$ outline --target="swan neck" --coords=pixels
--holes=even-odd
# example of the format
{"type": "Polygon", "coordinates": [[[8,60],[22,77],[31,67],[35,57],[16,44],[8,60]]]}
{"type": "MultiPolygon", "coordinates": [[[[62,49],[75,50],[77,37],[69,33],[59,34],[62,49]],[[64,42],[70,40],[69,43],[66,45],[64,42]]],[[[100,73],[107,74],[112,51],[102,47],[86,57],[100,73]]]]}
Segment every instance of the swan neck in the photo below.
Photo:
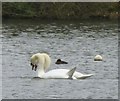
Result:
{"type": "Polygon", "coordinates": [[[38,77],[42,77],[45,73],[44,69],[38,69],[38,77]]]}
{"type": "Polygon", "coordinates": [[[38,77],[42,77],[45,73],[44,68],[44,66],[40,66],[39,64],[38,69],[38,77]]]}

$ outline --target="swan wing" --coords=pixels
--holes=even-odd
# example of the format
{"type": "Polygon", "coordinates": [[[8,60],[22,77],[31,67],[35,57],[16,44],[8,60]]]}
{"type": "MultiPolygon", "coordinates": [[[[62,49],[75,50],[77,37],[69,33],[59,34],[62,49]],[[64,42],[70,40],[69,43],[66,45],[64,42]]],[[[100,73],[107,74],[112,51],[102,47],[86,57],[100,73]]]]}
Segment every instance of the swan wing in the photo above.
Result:
{"type": "Polygon", "coordinates": [[[68,78],[72,78],[73,75],[76,69],[76,67],[71,69],[67,72],[68,78]]]}

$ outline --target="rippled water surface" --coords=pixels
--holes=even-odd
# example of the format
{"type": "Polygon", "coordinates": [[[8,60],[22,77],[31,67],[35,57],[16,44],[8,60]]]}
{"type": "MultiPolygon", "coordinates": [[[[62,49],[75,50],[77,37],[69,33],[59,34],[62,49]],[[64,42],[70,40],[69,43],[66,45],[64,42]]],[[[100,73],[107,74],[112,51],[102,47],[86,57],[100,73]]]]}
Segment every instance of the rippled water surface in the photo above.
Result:
{"type": "Polygon", "coordinates": [[[118,97],[118,43],[117,22],[107,21],[52,21],[30,20],[20,20],[3,20],[3,28],[1,29],[3,34],[0,37],[3,41],[2,58],[2,90],[3,96],[2,94],[3,99],[9,98],[10,99],[54,99],[58,98],[63,99],[67,98],[68,99],[117,99],[118,97]],[[32,54],[36,53],[38,52],[47,52],[51,56],[52,62],[51,66],[49,70],[57,68],[59,69],[64,68],[71,69],[69,68],[77,67],[77,71],[84,73],[91,73],[96,74],[89,78],[81,80],[76,80],[54,79],[44,79],[32,78],[36,76],[36,72],[32,71],[30,65],[29,61],[32,54]],[[103,55],[103,61],[99,62],[94,62],[94,56],[98,54],[103,55]],[[56,65],[55,62],[59,58],[68,62],[68,64],[56,65]]]}

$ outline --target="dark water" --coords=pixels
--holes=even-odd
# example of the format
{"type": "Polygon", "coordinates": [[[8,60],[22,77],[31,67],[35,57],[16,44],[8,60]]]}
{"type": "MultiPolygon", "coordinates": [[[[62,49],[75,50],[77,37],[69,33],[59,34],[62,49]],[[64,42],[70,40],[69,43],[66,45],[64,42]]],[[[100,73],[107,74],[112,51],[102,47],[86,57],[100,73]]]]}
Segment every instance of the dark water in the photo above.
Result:
{"type": "Polygon", "coordinates": [[[3,22],[2,35],[0,35],[0,39],[2,38],[3,41],[2,54],[2,69],[2,98],[17,99],[56,99],[58,98],[63,99],[67,98],[68,99],[118,99],[118,41],[117,24],[116,22],[100,21],[52,21],[30,20],[5,20],[3,22]],[[69,69],[73,67],[77,67],[77,71],[84,73],[91,73],[96,75],[89,78],[82,80],[75,80],[53,79],[44,79],[32,78],[36,76],[35,72],[31,70],[30,64],[29,60],[32,55],[38,52],[46,52],[50,55],[52,59],[52,63],[49,69],[61,68],[65,68],[69,69]],[[68,62],[68,64],[64,65],[55,65],[55,61],[59,58],[68,62]],[[98,62],[94,62],[94,56],[98,54],[102,55],[104,61],[98,62]]]}

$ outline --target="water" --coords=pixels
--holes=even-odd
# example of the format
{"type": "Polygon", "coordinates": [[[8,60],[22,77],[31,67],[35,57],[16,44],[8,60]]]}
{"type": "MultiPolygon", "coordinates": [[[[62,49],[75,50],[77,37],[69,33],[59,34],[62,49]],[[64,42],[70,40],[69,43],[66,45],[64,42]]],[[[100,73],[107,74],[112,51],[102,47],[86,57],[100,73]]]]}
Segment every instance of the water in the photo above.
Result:
{"type": "Polygon", "coordinates": [[[2,55],[2,97],[4,99],[8,98],[9,99],[67,99],[118,99],[118,41],[117,24],[116,22],[102,21],[52,21],[30,20],[16,20],[4,20],[3,23],[2,33],[3,33],[0,37],[3,41],[2,55]],[[54,79],[43,79],[33,78],[36,76],[36,72],[32,71],[29,60],[32,55],[38,52],[47,52],[50,56],[52,58],[52,62],[51,66],[49,70],[57,68],[65,68],[69,69],[77,66],[77,71],[84,73],[91,73],[96,75],[89,78],[81,80],[76,80],[54,79]],[[104,61],[98,62],[94,62],[94,56],[98,54],[102,55],[104,61]],[[55,62],[59,58],[68,62],[68,64],[60,65],[56,65],[55,62]]]}

